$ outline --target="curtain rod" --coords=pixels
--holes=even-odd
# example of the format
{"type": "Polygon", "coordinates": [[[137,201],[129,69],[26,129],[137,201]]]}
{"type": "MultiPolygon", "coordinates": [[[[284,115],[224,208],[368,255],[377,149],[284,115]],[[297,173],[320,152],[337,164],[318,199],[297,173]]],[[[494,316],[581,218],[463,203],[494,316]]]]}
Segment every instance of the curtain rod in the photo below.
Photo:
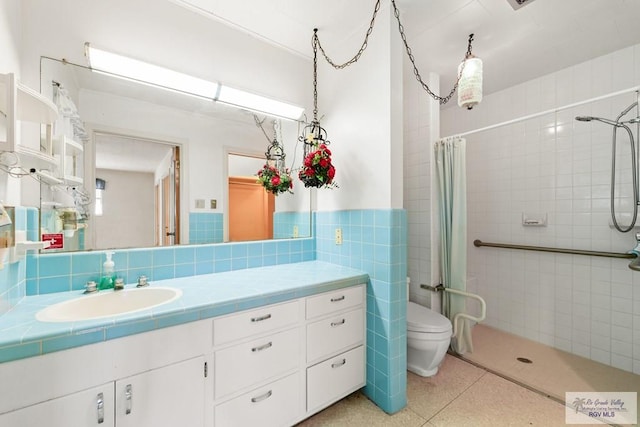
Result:
{"type": "Polygon", "coordinates": [[[640,91],[640,86],[636,86],[630,88],[592,98],[567,105],[520,117],[495,124],[458,134],[448,136],[440,139],[443,139],[457,136],[458,137],[462,137],[481,132],[525,121],[530,119],[565,110],[571,108],[605,99],[616,96],[632,92],[640,91]]]}
{"type": "Polygon", "coordinates": [[[636,258],[636,253],[622,253],[571,249],[553,248],[549,247],[531,246],[511,244],[493,243],[483,242],[477,238],[473,243],[475,247],[480,247],[484,246],[489,247],[503,248],[524,250],[559,253],[581,255],[605,257],[615,258],[632,259],[636,258]]]}

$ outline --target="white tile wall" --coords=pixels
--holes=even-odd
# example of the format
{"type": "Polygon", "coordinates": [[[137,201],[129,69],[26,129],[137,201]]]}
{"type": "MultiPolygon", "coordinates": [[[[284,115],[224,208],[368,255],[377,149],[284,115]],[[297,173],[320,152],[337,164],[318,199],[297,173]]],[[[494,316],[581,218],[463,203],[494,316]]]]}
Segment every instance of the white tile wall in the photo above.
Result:
{"type": "Polygon", "coordinates": [[[405,75],[404,82],[404,189],[404,207],[407,211],[408,233],[408,274],[411,280],[411,284],[409,294],[410,300],[430,307],[430,292],[419,288],[420,283],[429,284],[431,271],[430,265],[431,259],[430,234],[431,221],[430,206],[430,157],[431,151],[430,130],[430,114],[428,98],[420,88],[412,75],[405,75]]]}
{"type": "MultiPolygon", "coordinates": [[[[629,93],[507,126],[467,136],[468,216],[469,230],[468,273],[478,279],[472,290],[483,296],[488,304],[486,324],[640,375],[640,273],[627,268],[628,261],[617,259],[474,247],[473,240],[621,252],[626,252],[635,246],[634,233],[621,233],[609,228],[609,206],[612,128],[604,124],[576,122],[574,116],[587,115],[615,118],[621,110],[636,100],[636,93],[629,93]],[[548,215],[547,227],[524,227],[521,223],[523,213],[534,217],[548,215]]],[[[469,112],[455,107],[441,111],[441,134],[445,136],[483,127],[521,116],[551,109],[640,85],[640,45],[636,45],[487,96],[480,106],[469,112]]],[[[618,141],[617,210],[628,212],[631,205],[629,145],[625,135],[621,133],[618,141]]],[[[409,272],[416,270],[415,259],[409,258],[409,272]]]]}

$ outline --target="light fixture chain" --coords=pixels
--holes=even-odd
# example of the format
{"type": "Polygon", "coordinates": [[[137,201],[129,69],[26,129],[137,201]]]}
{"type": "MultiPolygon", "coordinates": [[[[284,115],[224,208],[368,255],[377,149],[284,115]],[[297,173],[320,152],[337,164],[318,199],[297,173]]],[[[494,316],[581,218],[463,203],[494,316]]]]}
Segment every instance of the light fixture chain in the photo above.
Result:
{"type": "MultiPolygon", "coordinates": [[[[391,0],[394,11],[394,15],[398,23],[398,28],[407,54],[412,64],[413,72],[418,82],[427,93],[441,104],[446,104],[452,97],[457,89],[466,64],[465,60],[471,57],[472,43],[474,34],[470,34],[469,38],[467,51],[464,57],[455,83],[449,94],[444,97],[435,94],[423,80],[417,67],[414,56],[407,40],[403,25],[400,18],[400,12],[396,5],[395,0],[391,0]]],[[[314,120],[317,120],[317,51],[319,49],[327,62],[336,69],[342,69],[358,61],[368,46],[368,38],[372,33],[377,15],[380,8],[380,0],[377,0],[374,9],[371,21],[363,42],[359,50],[351,59],[344,63],[340,64],[336,64],[326,53],[317,35],[317,29],[314,29],[314,34],[312,39],[312,43],[314,52],[314,120]]]]}
{"type": "Polygon", "coordinates": [[[410,47],[409,47],[404,29],[400,19],[400,13],[395,3],[395,0],[391,0],[394,10],[394,14],[398,23],[398,26],[401,37],[406,49],[407,54],[412,64],[414,75],[425,91],[442,105],[447,103],[453,96],[457,89],[466,64],[465,60],[471,56],[471,46],[473,39],[473,33],[469,37],[468,48],[464,58],[463,59],[462,64],[455,83],[449,94],[444,97],[435,94],[423,80],[416,65],[414,56],[410,47]]]}
{"type": "Polygon", "coordinates": [[[314,103],[313,118],[314,122],[317,122],[318,107],[317,106],[318,99],[317,84],[317,54],[319,41],[317,35],[317,29],[314,29],[314,34],[312,39],[312,43],[314,55],[313,62],[313,97],[314,103]]]}
{"type": "Polygon", "coordinates": [[[375,5],[373,14],[370,23],[369,27],[367,31],[363,42],[360,48],[356,54],[351,59],[346,62],[342,64],[337,64],[327,55],[318,38],[316,33],[314,33],[314,39],[318,46],[326,61],[332,66],[336,69],[342,69],[358,61],[359,59],[366,49],[368,45],[368,39],[372,32],[374,27],[376,17],[378,12],[380,8],[381,1],[377,0],[375,5]]]}

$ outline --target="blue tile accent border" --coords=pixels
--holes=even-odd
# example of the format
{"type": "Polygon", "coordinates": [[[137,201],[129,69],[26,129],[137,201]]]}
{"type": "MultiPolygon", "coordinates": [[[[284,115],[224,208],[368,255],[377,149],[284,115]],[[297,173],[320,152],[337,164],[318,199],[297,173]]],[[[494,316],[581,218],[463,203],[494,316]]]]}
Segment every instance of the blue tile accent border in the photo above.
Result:
{"type": "Polygon", "coordinates": [[[311,213],[307,212],[275,212],[273,218],[273,226],[274,238],[278,239],[283,238],[288,238],[309,237],[311,234],[311,213]]]}
{"type": "MultiPolygon", "coordinates": [[[[273,265],[315,260],[315,242],[311,237],[301,239],[283,239],[260,242],[246,242],[135,249],[127,249],[115,250],[114,259],[117,276],[122,277],[127,285],[134,283],[140,275],[146,275],[151,281],[237,270],[273,265]]],[[[28,296],[83,289],[85,283],[90,280],[99,281],[102,274],[102,265],[105,259],[105,250],[92,252],[81,252],[28,255],[28,262],[21,267],[26,269],[26,282],[24,272],[20,284],[27,290],[22,294],[28,296]]],[[[0,305],[3,304],[4,293],[0,287],[0,305]]],[[[5,283],[17,283],[12,275],[5,283]]],[[[0,280],[3,274],[5,270],[0,270],[0,280]]]]}
{"type": "Polygon", "coordinates": [[[223,243],[223,229],[224,221],[222,213],[210,212],[189,212],[189,244],[223,243]]]}

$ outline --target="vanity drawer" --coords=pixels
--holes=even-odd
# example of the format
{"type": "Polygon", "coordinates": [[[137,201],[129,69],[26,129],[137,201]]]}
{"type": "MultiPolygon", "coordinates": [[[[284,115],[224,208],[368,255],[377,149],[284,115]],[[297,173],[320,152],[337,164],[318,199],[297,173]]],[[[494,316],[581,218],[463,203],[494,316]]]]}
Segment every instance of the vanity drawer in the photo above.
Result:
{"type": "Polygon", "coordinates": [[[217,399],[278,375],[297,368],[300,360],[300,328],[295,328],[214,352],[214,373],[215,397],[217,399]]]}
{"type": "Polygon", "coordinates": [[[291,425],[294,420],[300,418],[301,412],[300,374],[296,373],[245,394],[215,407],[215,426],[234,426],[243,427],[247,426],[276,427],[291,425]]]}
{"type": "Polygon", "coordinates": [[[364,346],[360,346],[356,348],[307,369],[307,412],[316,409],[331,403],[364,386],[365,384],[365,369],[364,346]]]}
{"type": "Polygon", "coordinates": [[[364,309],[360,308],[349,312],[327,318],[311,323],[307,327],[307,362],[311,363],[326,357],[338,351],[363,343],[363,339],[365,335],[364,326],[364,309]]]}
{"type": "Polygon", "coordinates": [[[213,322],[214,328],[214,345],[220,345],[244,338],[278,329],[298,322],[299,312],[299,301],[294,301],[288,303],[263,307],[220,318],[216,318],[213,322]]]}
{"type": "Polygon", "coordinates": [[[364,285],[360,285],[354,287],[346,288],[317,295],[306,299],[306,318],[309,319],[363,304],[364,300],[364,285]]]}

